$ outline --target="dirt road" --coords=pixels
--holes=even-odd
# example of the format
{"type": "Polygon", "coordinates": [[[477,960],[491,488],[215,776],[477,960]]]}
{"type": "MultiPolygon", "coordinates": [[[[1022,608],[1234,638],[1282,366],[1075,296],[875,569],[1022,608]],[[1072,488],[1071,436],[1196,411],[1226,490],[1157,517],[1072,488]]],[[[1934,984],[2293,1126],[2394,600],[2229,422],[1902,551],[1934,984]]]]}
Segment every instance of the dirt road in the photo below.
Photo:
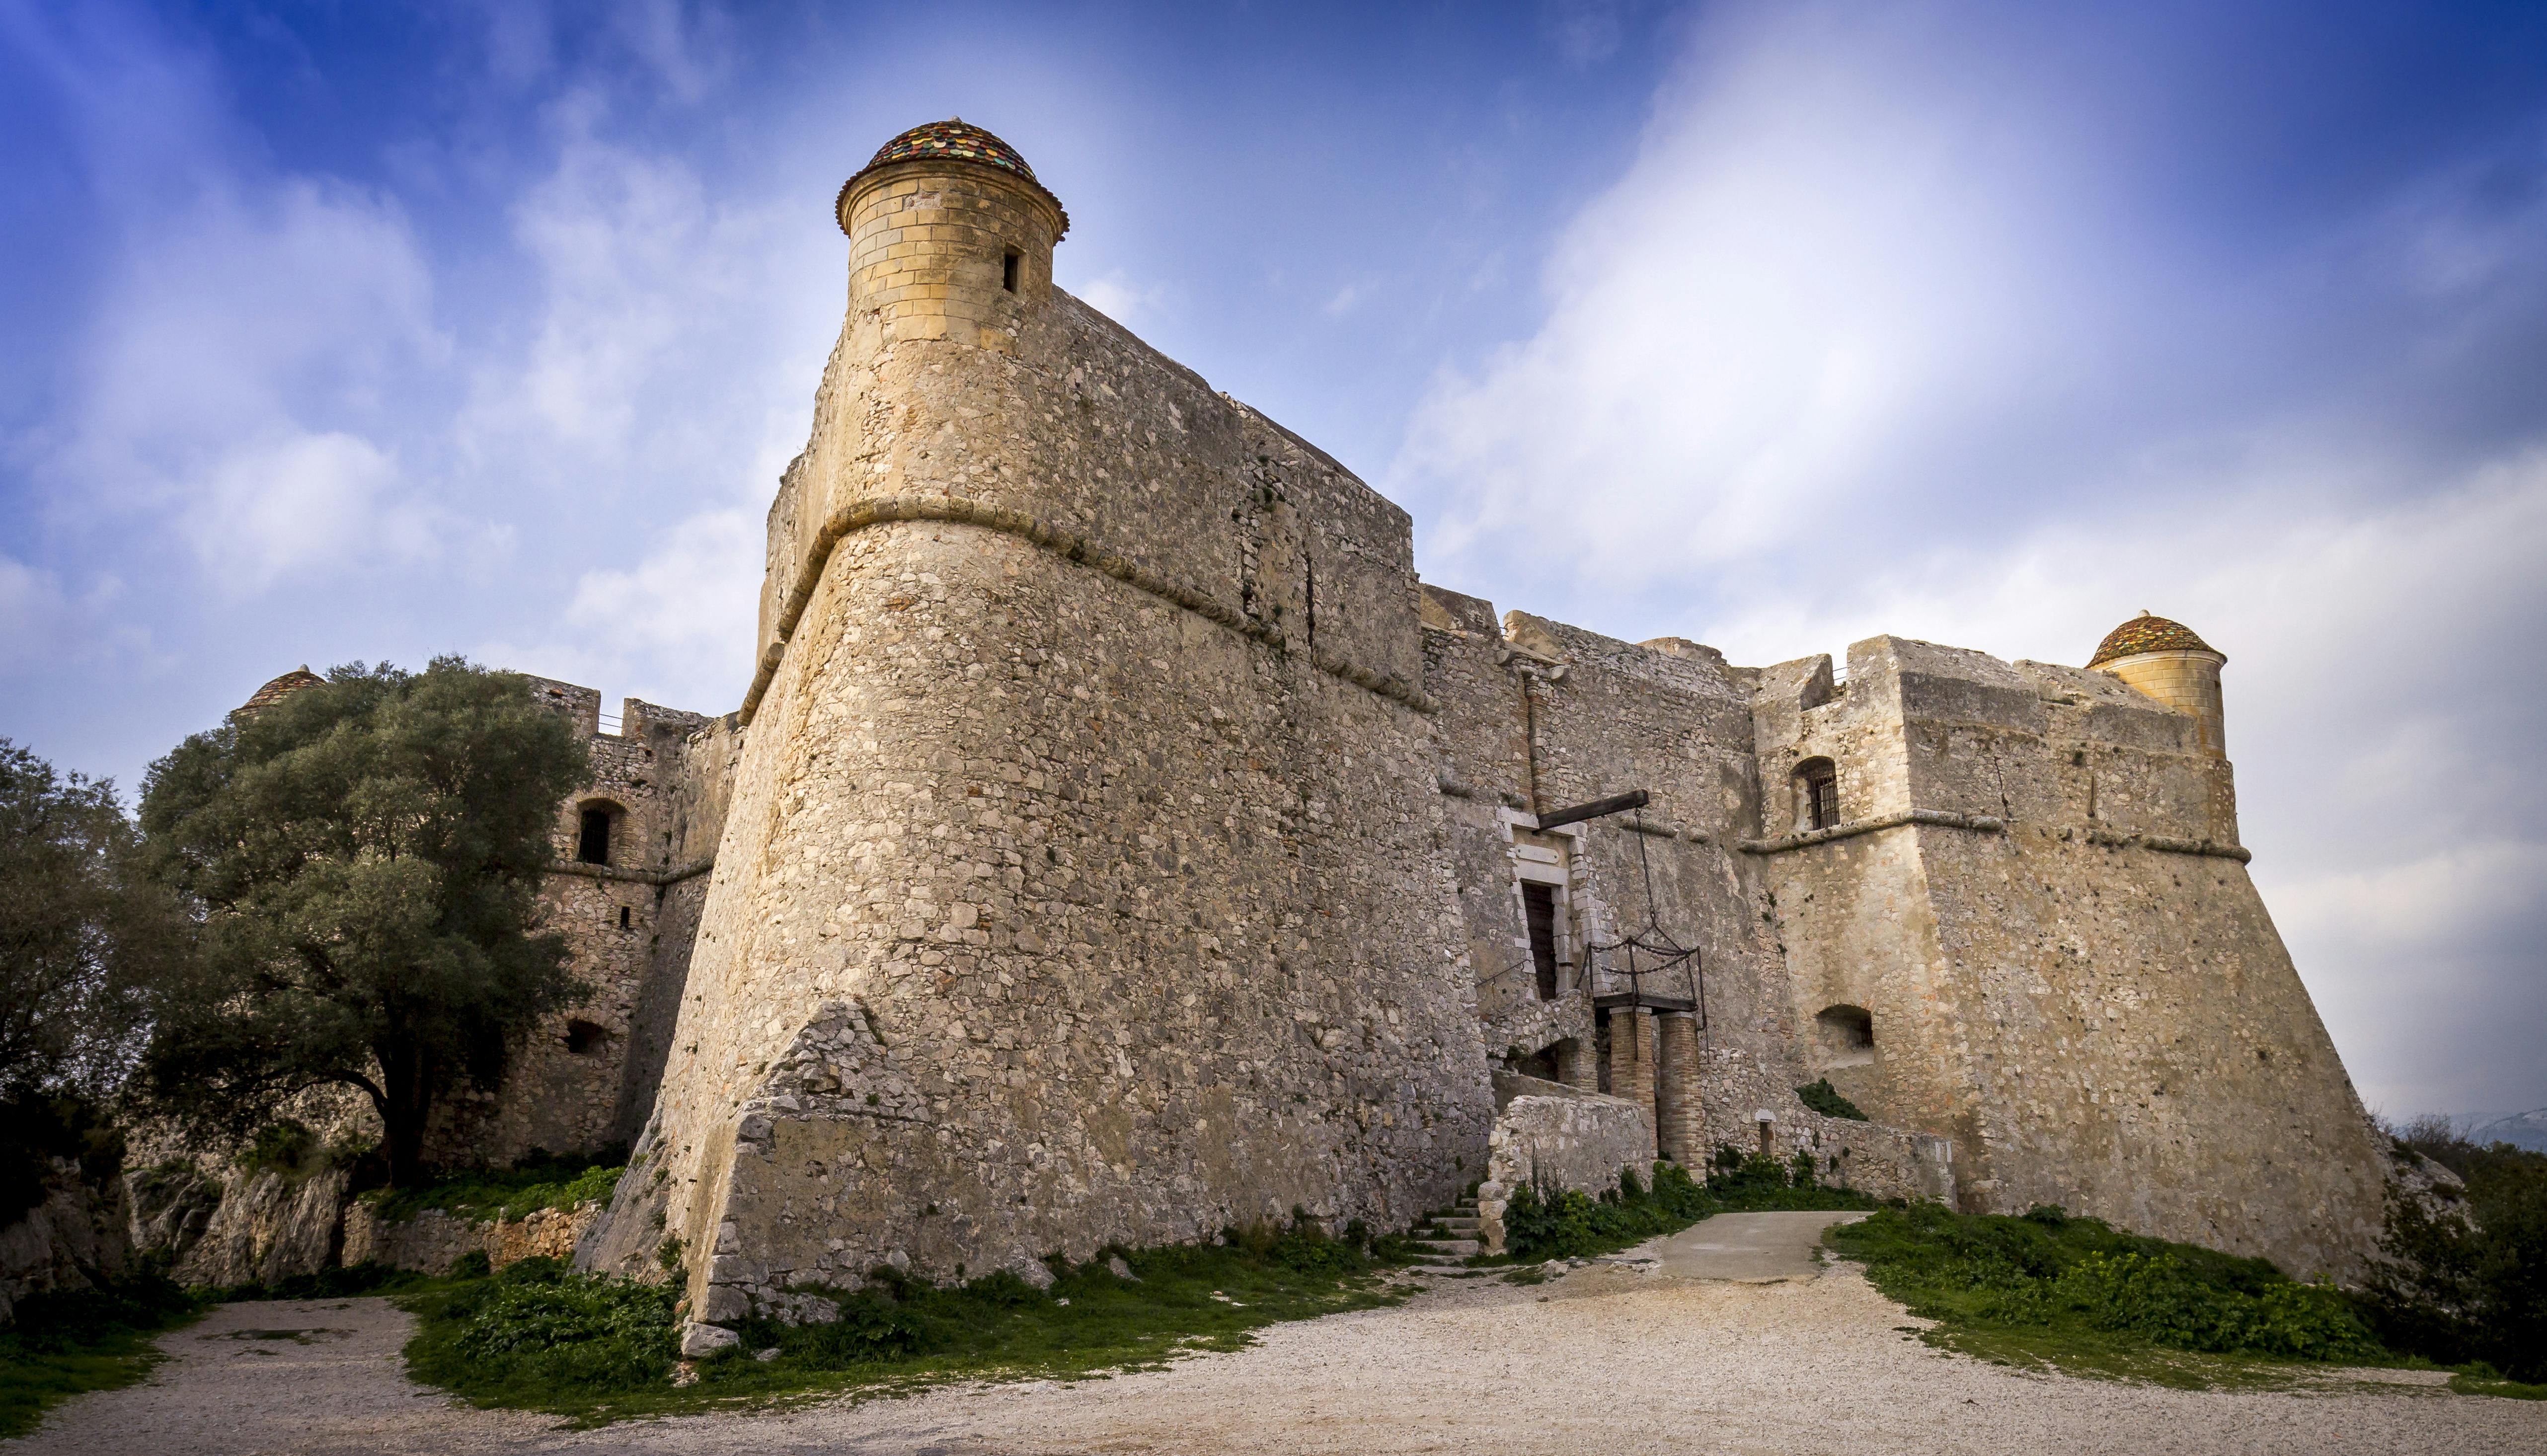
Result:
{"type": "Polygon", "coordinates": [[[217,1453],[401,1453],[634,1452],[704,1456],[785,1453],[1336,1453],[1493,1452],[1500,1456],[1672,1453],[2159,1453],[2448,1452],[2460,1456],[2547,1451],[2547,1404],[2454,1397],[2423,1383],[2331,1382],[2307,1394],[2193,1393],[2017,1373],[1933,1351],[1895,1328],[1912,1323],[1847,1265],[1781,1283],[1748,1283],[1671,1276],[1655,1264],[1589,1266],[1537,1287],[1460,1280],[1403,1306],[1274,1328],[1248,1351],[1196,1358],[1167,1371],[1083,1383],[981,1387],[770,1414],[684,1418],[570,1433],[522,1413],[476,1412],[405,1382],[395,1359],[407,1319],[381,1300],[229,1306],[165,1341],[176,1356],[145,1387],[82,1398],[8,1456],[206,1456],[217,1453]]]}

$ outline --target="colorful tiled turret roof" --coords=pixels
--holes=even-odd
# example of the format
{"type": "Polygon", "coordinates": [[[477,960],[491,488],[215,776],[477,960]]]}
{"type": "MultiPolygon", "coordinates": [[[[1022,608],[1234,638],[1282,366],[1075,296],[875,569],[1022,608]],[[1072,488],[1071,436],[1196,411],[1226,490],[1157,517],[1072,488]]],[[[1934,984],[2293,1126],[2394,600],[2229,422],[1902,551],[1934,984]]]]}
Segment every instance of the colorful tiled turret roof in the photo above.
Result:
{"type": "Polygon", "coordinates": [[[982,162],[1008,170],[1033,181],[1036,175],[1015,149],[986,129],[952,119],[912,128],[888,141],[861,171],[896,161],[926,157],[947,157],[982,162]]]}
{"type": "Polygon", "coordinates": [[[266,682],[249,699],[230,715],[234,719],[250,718],[281,701],[286,697],[305,688],[324,684],[306,664],[266,682]]]}
{"type": "Polygon", "coordinates": [[[2189,629],[2176,622],[2152,615],[2144,610],[2141,615],[2119,626],[2105,637],[2087,666],[2093,669],[2115,659],[2153,652],[2187,650],[2207,652],[2226,658],[2189,629]]]}
{"type": "MultiPolygon", "coordinates": [[[[914,160],[948,159],[969,161],[999,168],[1023,179],[1060,209],[1059,201],[1042,184],[1015,148],[985,129],[952,118],[912,128],[889,140],[840,190],[843,201],[850,187],[866,173],[892,163],[914,160]]],[[[1066,211],[1056,239],[1069,228],[1066,211]]]]}

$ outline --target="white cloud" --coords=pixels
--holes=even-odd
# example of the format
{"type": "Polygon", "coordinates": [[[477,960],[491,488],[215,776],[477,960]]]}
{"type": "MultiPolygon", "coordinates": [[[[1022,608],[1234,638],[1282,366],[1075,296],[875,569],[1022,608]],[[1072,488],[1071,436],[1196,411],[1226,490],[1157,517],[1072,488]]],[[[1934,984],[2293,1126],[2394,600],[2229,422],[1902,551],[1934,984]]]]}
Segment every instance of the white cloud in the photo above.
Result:
{"type": "Polygon", "coordinates": [[[201,475],[184,509],[190,543],[215,580],[233,593],[261,591],[286,573],[321,571],[365,558],[413,558],[431,554],[435,542],[425,511],[395,498],[401,482],[395,461],[368,440],[342,433],[297,433],[239,442],[225,449],[201,475]]]}
{"type": "Polygon", "coordinates": [[[1881,631],[2071,663],[2143,606],[2190,623],[2230,654],[2228,730],[2255,871],[2365,1094],[2402,1111],[2547,1102],[2547,1070],[2497,1032],[2503,1016],[2546,1009],[2535,986],[2547,787],[2503,767],[2534,741],[2542,692],[2520,669],[2547,624],[2547,432],[2520,388],[2547,334],[2547,202],[2457,161],[2284,243],[2185,246],[2125,151],[2133,118],[2088,85],[1976,43],[1953,6],[1887,12],[1806,4],[1721,8],[1702,25],[1619,183],[1581,200],[1544,269],[1545,320],[1533,335],[1438,380],[1411,422],[1390,489],[1417,509],[1427,575],[1625,636],[1691,635],[1755,663],[1831,650],[1881,631]]]}
{"type": "Polygon", "coordinates": [[[132,228],[85,346],[77,400],[65,426],[30,455],[64,518],[126,532],[136,522],[172,525],[214,582],[230,593],[262,592],[282,577],[429,553],[434,519],[412,496],[381,439],[415,369],[445,356],[449,345],[432,324],[429,271],[399,210],[370,193],[307,177],[261,183],[212,169],[192,198],[165,199],[164,214],[132,228]]]}
{"type": "Polygon", "coordinates": [[[1073,291],[1084,301],[1127,328],[1137,329],[1157,318],[1165,305],[1166,290],[1161,285],[1141,286],[1119,269],[1085,283],[1073,291]]]}
{"type": "Polygon", "coordinates": [[[603,688],[606,694],[639,696],[671,707],[714,714],[738,708],[742,684],[748,679],[762,566],[762,545],[757,524],[746,510],[702,511],[661,534],[648,556],[632,569],[593,569],[581,574],[564,618],[565,631],[542,642],[489,642],[476,653],[483,661],[603,688]]]}

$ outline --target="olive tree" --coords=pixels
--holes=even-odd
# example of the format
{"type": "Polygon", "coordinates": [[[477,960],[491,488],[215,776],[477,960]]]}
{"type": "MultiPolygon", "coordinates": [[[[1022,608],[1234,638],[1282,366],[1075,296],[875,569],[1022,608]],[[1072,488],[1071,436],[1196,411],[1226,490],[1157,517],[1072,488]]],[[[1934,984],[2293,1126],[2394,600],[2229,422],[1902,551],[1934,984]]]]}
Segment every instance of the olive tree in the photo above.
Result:
{"type": "Polygon", "coordinates": [[[357,1089],[379,1114],[391,1182],[415,1182],[433,1109],[463,1086],[497,1087],[512,1054],[539,1020],[587,993],[569,969],[562,937],[541,931],[539,891],[559,803],[588,775],[586,748],[563,718],[538,704],[524,679],[444,656],[419,673],[354,663],[256,712],[191,737],[150,768],[140,811],[152,870],[200,919],[200,951],[154,986],[143,1081],[154,1102],[188,1120],[245,1132],[303,1089],[331,1084],[357,1089]]]}

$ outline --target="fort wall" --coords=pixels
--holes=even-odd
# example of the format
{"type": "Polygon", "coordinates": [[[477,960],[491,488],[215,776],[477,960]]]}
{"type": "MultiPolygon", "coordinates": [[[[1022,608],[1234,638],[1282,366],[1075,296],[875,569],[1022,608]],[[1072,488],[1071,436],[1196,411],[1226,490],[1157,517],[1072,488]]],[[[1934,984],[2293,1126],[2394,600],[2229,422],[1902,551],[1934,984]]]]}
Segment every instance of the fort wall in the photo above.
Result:
{"type": "Polygon", "coordinates": [[[1481,1166],[1491,1103],[1449,874],[1419,660],[1407,517],[1324,458],[1056,290],[1025,302],[1002,348],[912,327],[910,309],[858,283],[806,454],[790,470],[772,525],[769,642],[655,1120],[590,1259],[636,1267],[654,1253],[653,1211],[689,1253],[694,1306],[711,1320],[777,1305],[788,1283],[855,1281],[883,1261],[940,1278],[1289,1214],[1403,1227],[1481,1166]]]}
{"type": "Polygon", "coordinates": [[[2368,1121],[2243,867],[2227,763],[2208,754],[2201,724],[2102,675],[1889,639],[1855,644],[1845,693],[1800,712],[1795,735],[1763,768],[1821,754],[1840,764],[1843,827],[1925,814],[1862,832],[1764,839],[1775,921],[1792,970],[1795,1023],[1812,1028],[1835,1006],[1871,1012],[1872,1048],[1825,1036],[1813,1043],[1813,1067],[1879,1121],[1953,1133],[1958,1199],[1971,1211],[2011,1212],[2050,1202],[2147,1233],[2273,1258],[2292,1270],[2349,1273],[2375,1239],[2383,1194],[2368,1121]]]}

